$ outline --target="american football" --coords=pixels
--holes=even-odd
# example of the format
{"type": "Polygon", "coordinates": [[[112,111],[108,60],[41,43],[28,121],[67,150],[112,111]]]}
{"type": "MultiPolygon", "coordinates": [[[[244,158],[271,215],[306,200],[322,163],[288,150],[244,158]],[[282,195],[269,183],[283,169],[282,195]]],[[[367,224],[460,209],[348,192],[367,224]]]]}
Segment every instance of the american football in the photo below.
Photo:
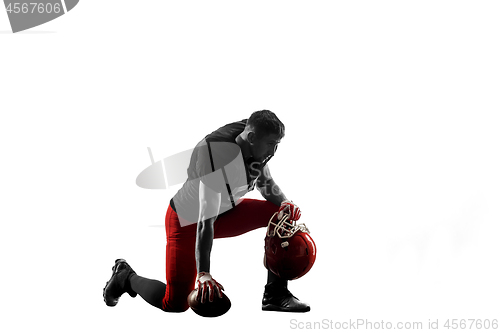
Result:
{"type": "Polygon", "coordinates": [[[215,296],[213,302],[207,302],[203,303],[199,302],[196,298],[197,293],[197,289],[195,289],[188,295],[188,303],[192,310],[197,314],[204,317],[217,317],[222,315],[226,313],[231,307],[231,303],[228,297],[222,292],[222,298],[215,296]]]}

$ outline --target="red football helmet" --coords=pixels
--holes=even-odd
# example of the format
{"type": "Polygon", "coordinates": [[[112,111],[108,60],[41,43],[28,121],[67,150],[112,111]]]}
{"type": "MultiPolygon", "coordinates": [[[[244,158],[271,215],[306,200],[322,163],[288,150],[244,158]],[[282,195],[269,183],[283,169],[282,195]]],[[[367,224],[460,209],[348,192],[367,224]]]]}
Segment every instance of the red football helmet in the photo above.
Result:
{"type": "Polygon", "coordinates": [[[316,245],[311,237],[307,228],[304,224],[296,224],[296,220],[290,223],[288,214],[284,214],[280,221],[272,222],[277,214],[276,212],[270,219],[267,229],[267,234],[265,240],[265,250],[264,263],[265,267],[281,278],[292,280],[300,278],[308,272],[314,264],[316,257],[316,245]]]}

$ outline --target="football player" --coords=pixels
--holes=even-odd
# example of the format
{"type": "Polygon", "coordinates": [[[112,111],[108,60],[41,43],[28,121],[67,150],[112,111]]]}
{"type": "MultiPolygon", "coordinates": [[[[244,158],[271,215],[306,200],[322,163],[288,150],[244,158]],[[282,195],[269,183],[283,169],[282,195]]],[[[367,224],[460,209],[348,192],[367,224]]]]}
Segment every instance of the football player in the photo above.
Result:
{"type": "MultiPolygon", "coordinates": [[[[225,125],[208,135],[198,143],[193,151],[188,169],[188,178],[181,188],[170,201],[165,220],[166,236],[166,283],[138,276],[124,259],[117,259],[112,269],[113,273],[103,291],[105,303],[109,306],[116,305],[121,295],[126,292],[133,297],[138,294],[151,305],[167,312],[182,312],[188,309],[187,297],[194,288],[198,289],[197,297],[202,303],[213,301],[215,297],[222,297],[223,286],[213,278],[210,266],[211,249],[214,238],[234,237],[258,228],[266,227],[271,217],[276,211],[288,213],[290,220],[299,220],[301,213],[299,207],[287,199],[272,177],[267,164],[276,152],[278,146],[285,134],[285,127],[275,114],[268,110],[256,111],[247,119],[225,125]],[[265,200],[243,199],[243,195],[257,187],[265,200]]],[[[310,310],[309,305],[294,297],[288,289],[287,280],[279,277],[268,270],[268,274],[262,302],[262,310],[290,312],[306,312],[310,310]]]]}

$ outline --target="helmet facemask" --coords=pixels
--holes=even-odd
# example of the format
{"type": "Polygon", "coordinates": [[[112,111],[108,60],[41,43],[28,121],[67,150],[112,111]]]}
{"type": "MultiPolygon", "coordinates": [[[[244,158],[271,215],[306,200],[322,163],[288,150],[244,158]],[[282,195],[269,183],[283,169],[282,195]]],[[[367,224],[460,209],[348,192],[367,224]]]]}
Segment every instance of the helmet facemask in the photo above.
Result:
{"type": "Polygon", "coordinates": [[[309,234],[310,233],[307,227],[303,223],[297,224],[296,221],[288,221],[289,214],[284,213],[282,217],[278,222],[273,222],[273,220],[278,213],[277,211],[271,218],[268,225],[267,232],[267,236],[272,237],[276,235],[280,238],[286,239],[292,237],[296,232],[301,231],[309,234]]]}

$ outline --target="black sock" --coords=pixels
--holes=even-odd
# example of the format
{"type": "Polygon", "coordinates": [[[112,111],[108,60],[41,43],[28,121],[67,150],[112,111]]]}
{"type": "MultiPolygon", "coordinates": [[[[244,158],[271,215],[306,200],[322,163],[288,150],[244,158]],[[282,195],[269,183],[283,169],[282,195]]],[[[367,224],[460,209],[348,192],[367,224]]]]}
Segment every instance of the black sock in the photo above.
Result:
{"type": "Polygon", "coordinates": [[[265,286],[266,291],[274,290],[279,289],[287,289],[287,286],[288,280],[281,278],[273,273],[269,270],[268,271],[268,275],[266,287],[265,286]]]}
{"type": "Polygon", "coordinates": [[[137,293],[146,301],[150,304],[160,309],[163,309],[162,304],[163,299],[165,295],[166,288],[166,284],[162,282],[142,277],[136,274],[132,274],[129,279],[130,281],[131,289],[137,293]]]}

